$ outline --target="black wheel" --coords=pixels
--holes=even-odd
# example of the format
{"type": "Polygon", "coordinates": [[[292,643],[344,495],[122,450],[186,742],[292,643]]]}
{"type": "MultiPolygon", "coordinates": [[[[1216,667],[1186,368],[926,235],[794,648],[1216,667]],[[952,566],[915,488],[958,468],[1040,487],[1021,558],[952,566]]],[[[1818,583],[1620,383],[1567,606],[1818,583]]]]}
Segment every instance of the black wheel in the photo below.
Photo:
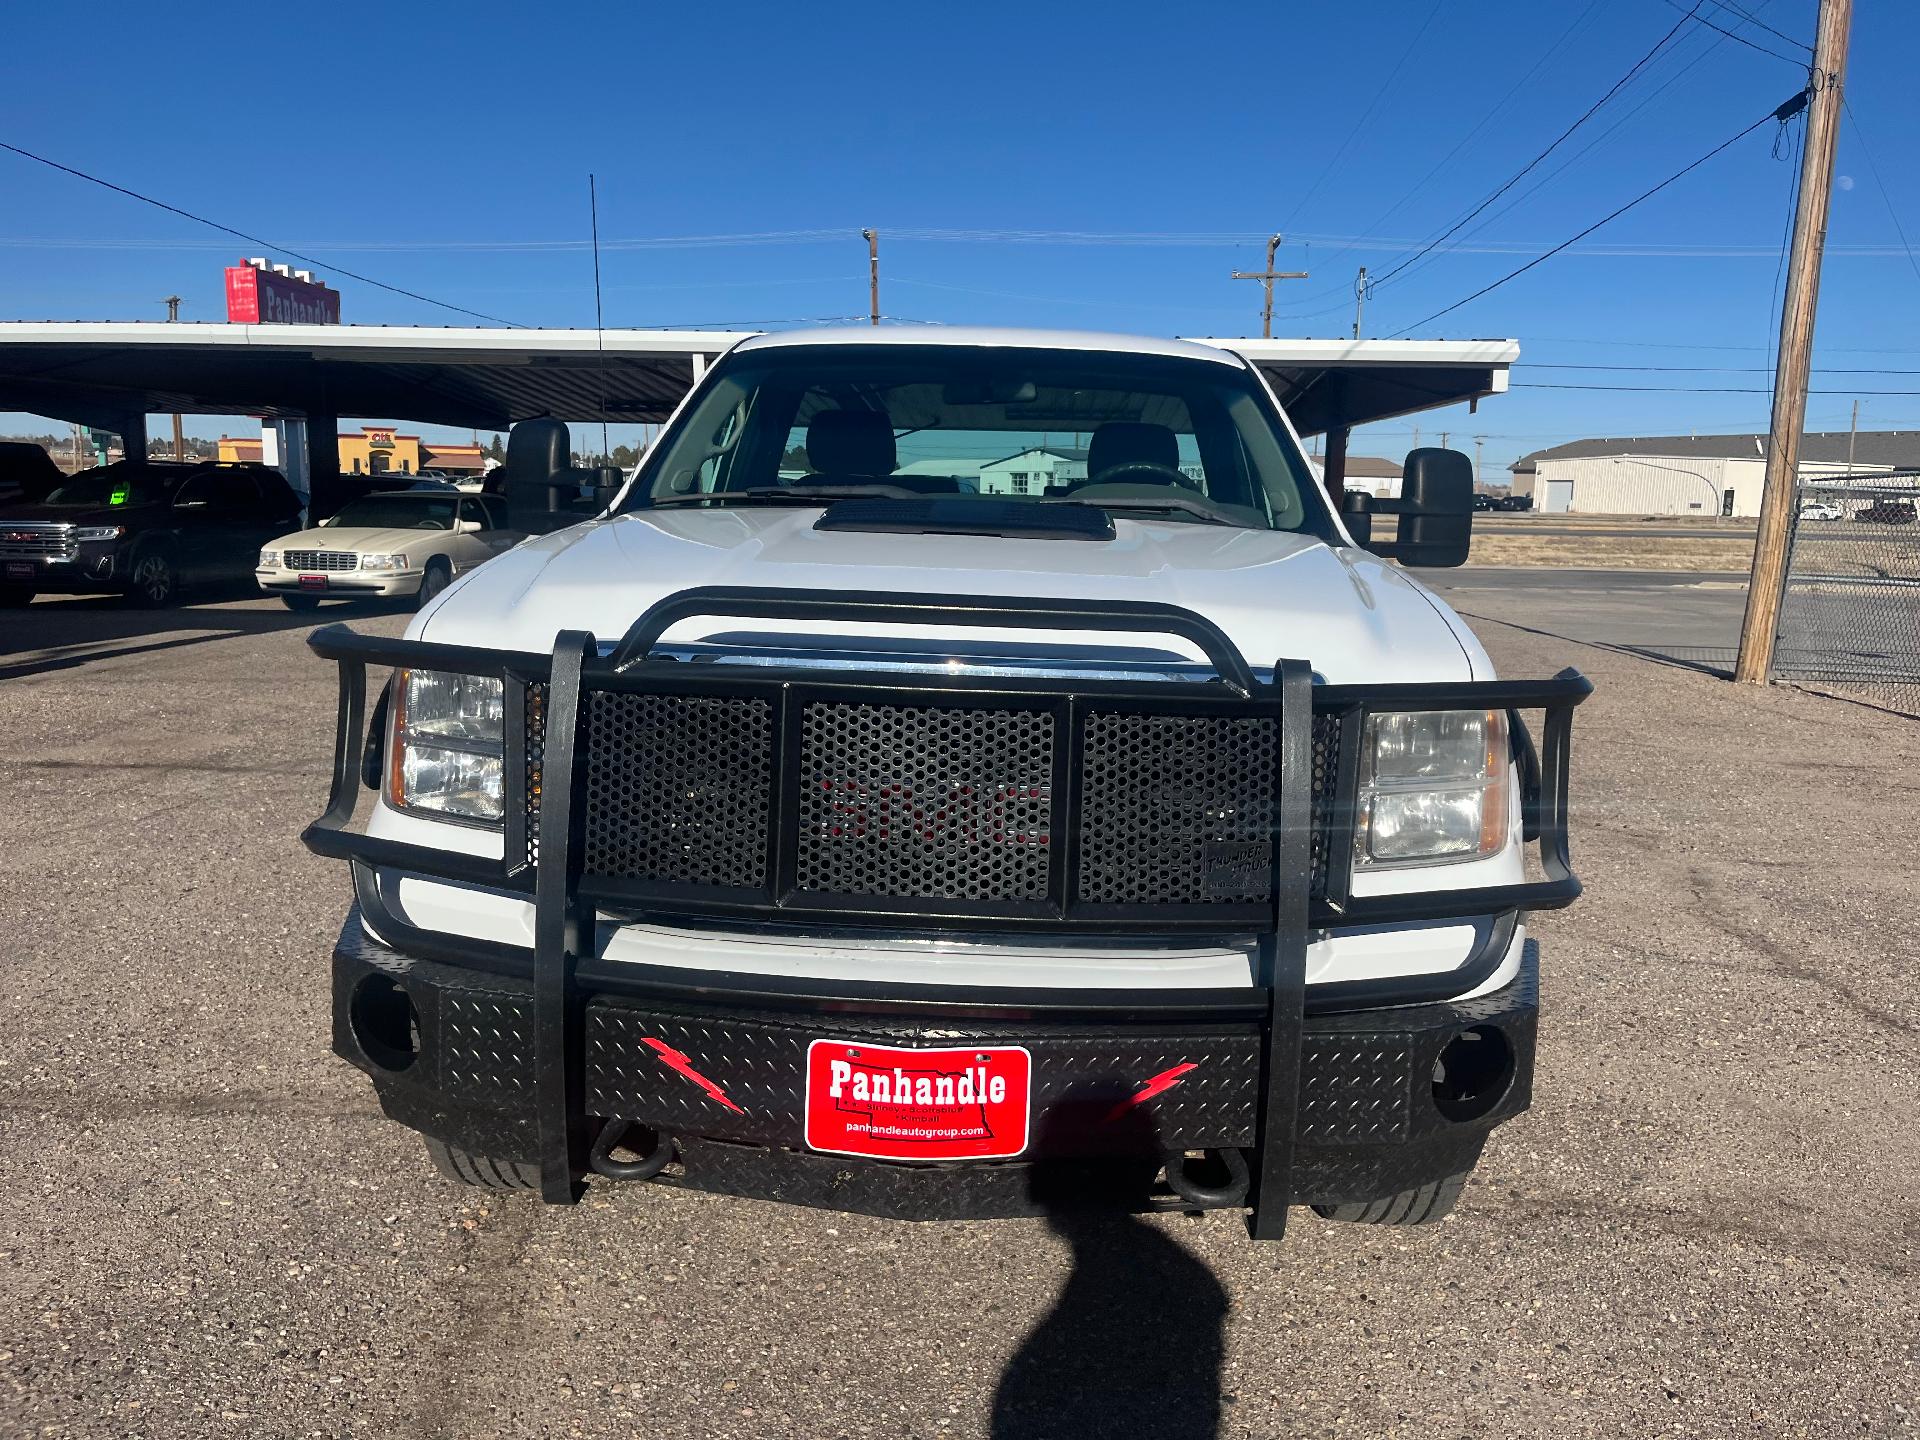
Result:
{"type": "Polygon", "coordinates": [[[417,608],[425,609],[452,581],[451,568],[444,559],[436,558],[427,563],[417,596],[417,608]]]}
{"type": "Polygon", "coordinates": [[[309,612],[317,609],[320,603],[317,597],[305,595],[284,595],[280,598],[287,609],[296,612],[309,612]]]}
{"type": "Polygon", "coordinates": [[[134,558],[129,575],[128,597],[136,604],[148,608],[162,608],[174,603],[178,593],[178,576],[172,557],[166,550],[155,547],[141,552],[134,558]]]}
{"type": "Polygon", "coordinates": [[[0,588],[0,608],[18,608],[31,603],[37,592],[27,587],[5,586],[0,588]]]}
{"type": "Polygon", "coordinates": [[[1322,1218],[1339,1221],[1385,1225],[1414,1225],[1436,1223],[1452,1212],[1471,1173],[1466,1170],[1380,1200],[1342,1205],[1312,1207],[1322,1218]]]}
{"type": "Polygon", "coordinates": [[[457,1183],[493,1191],[536,1191],[541,1183],[537,1165],[478,1155],[429,1137],[423,1137],[429,1155],[442,1175],[457,1183]]]}

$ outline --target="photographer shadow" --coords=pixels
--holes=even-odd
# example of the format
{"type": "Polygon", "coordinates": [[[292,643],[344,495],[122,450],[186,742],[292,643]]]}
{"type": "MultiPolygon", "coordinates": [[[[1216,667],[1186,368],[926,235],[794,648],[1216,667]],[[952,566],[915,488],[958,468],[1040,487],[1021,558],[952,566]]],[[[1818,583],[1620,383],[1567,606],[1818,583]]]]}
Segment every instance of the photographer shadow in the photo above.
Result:
{"type": "MultiPolygon", "coordinates": [[[[1071,1270],[1052,1308],[1029,1333],[999,1379],[989,1433],[997,1440],[1098,1440],[1102,1437],[1152,1437],[1156,1440],[1211,1440],[1219,1434],[1226,1293],[1209,1267],[1159,1227],[1122,1208],[1149,1187],[1156,1161],[1036,1164],[1032,1172],[1032,1196],[1046,1210],[1047,1224],[1071,1247],[1071,1270]]],[[[1144,1115],[1120,1119],[1119,1145],[1136,1153],[1154,1153],[1153,1129],[1144,1115]]],[[[1053,1129],[1082,1130],[1056,1108],[1053,1129]]],[[[1036,1151],[1057,1150],[1042,1133],[1036,1151]]],[[[1104,1123],[1110,1101],[1099,1102],[1104,1123]]]]}

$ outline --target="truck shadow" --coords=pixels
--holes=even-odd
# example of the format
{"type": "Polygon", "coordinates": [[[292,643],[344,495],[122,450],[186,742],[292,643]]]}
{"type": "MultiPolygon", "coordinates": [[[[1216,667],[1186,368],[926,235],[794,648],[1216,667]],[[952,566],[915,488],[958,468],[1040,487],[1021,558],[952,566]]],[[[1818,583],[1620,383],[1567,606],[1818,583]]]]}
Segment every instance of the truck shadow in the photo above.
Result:
{"type": "MultiPolygon", "coordinates": [[[[1158,1440],[1210,1440],[1219,1434],[1227,1294],[1209,1267],[1161,1229],[1133,1214],[1104,1210],[1083,1185],[1037,1167],[1031,1193],[1047,1208],[1047,1224],[1071,1247],[1071,1270],[1053,1306],[1026,1337],[1001,1376],[992,1407],[990,1433],[994,1440],[1098,1440],[1102,1437],[1154,1436],[1158,1440]]],[[[1151,1128],[1142,1124],[1143,1137],[1151,1147],[1151,1128]]]]}

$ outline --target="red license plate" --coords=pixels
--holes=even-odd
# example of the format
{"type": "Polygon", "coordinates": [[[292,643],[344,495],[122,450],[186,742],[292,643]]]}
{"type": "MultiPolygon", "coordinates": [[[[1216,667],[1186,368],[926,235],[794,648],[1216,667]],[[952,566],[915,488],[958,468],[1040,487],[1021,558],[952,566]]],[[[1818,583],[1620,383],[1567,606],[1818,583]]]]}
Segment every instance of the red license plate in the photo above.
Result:
{"type": "Polygon", "coordinates": [[[299,588],[303,590],[326,591],[329,587],[329,581],[327,576],[320,574],[301,574],[298,579],[299,588]]]}
{"type": "Polygon", "coordinates": [[[25,580],[34,578],[34,566],[27,562],[7,562],[5,568],[6,578],[10,580],[25,580]]]}
{"type": "Polygon", "coordinates": [[[805,1118],[805,1143],[819,1151],[893,1160],[938,1160],[1004,1158],[1020,1155],[1028,1145],[1031,1066],[1030,1052],[1021,1047],[910,1049],[816,1039],[808,1048],[805,1118]]]}

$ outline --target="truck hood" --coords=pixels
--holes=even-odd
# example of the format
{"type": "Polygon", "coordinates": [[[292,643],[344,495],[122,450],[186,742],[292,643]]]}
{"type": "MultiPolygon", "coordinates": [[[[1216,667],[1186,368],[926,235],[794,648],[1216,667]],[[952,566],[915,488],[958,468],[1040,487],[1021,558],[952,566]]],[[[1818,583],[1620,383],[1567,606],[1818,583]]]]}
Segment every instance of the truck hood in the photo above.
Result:
{"type": "MultiPolygon", "coordinates": [[[[1199,524],[1115,519],[1116,539],[1106,542],[935,534],[887,534],[814,530],[819,508],[755,508],[665,510],[589,522],[521,545],[470,573],[413,621],[410,638],[536,653],[549,650],[561,629],[584,630],[609,645],[655,602],[682,589],[712,585],[794,588],[828,597],[861,591],[1165,602],[1195,611],[1218,625],[1258,670],[1282,657],[1305,658],[1330,683],[1465,680],[1493,673],[1479,644],[1445,605],[1398,569],[1360,550],[1332,547],[1310,536],[1199,524]]],[[[956,626],[917,631],[944,654],[967,655],[969,642],[1028,641],[1047,654],[1092,658],[1117,655],[1199,658],[1197,650],[1171,637],[987,629],[956,626]]],[[[802,634],[886,638],[873,624],[771,622],[705,617],[674,626],[667,641],[802,634]]]]}

